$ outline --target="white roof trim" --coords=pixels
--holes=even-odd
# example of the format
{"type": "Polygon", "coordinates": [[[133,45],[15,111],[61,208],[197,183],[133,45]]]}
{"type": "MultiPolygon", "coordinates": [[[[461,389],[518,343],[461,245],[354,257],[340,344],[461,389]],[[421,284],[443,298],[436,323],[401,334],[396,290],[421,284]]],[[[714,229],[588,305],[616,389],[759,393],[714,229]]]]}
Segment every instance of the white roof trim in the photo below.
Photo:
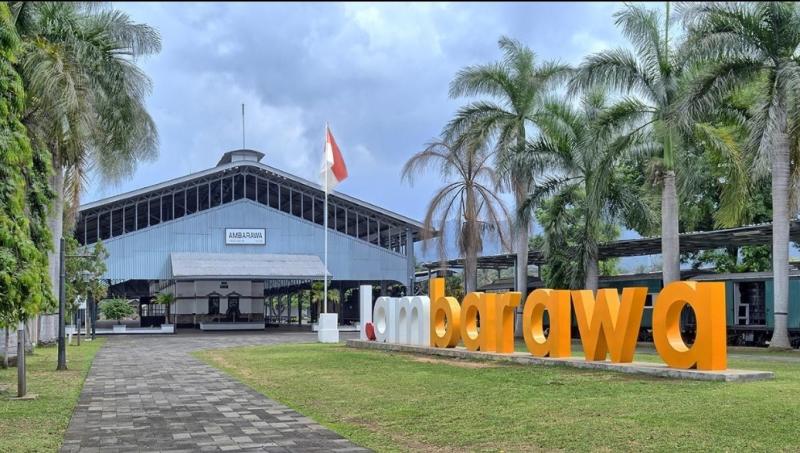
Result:
{"type": "Polygon", "coordinates": [[[322,280],[324,274],[330,276],[319,257],[315,255],[251,253],[170,253],[170,259],[173,278],[177,280],[230,279],[297,279],[322,280]]]}

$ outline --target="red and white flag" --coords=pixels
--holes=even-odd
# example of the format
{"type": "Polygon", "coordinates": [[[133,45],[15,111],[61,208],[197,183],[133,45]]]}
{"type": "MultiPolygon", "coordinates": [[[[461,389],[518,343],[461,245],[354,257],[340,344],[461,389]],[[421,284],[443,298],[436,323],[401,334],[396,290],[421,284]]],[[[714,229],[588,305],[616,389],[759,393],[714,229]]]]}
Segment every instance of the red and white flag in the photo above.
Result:
{"type": "Polygon", "coordinates": [[[326,126],[326,140],[324,152],[323,166],[320,177],[320,182],[328,192],[332,191],[334,187],[348,176],[347,169],[340,150],[329,128],[326,126]]]}

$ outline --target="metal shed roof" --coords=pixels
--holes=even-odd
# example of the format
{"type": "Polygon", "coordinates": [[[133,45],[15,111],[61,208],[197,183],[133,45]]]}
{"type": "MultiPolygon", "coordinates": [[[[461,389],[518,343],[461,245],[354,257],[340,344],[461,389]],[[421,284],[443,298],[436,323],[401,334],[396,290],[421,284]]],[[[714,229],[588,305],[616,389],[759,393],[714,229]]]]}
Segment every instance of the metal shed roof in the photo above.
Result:
{"type": "Polygon", "coordinates": [[[173,278],[178,280],[227,279],[298,279],[321,280],[327,271],[319,257],[315,255],[283,254],[215,253],[170,253],[173,278]]]}
{"type": "MultiPolygon", "coordinates": [[[[702,250],[710,250],[732,246],[740,247],[745,246],[770,244],[772,239],[772,223],[763,223],[752,225],[718,230],[681,233],[679,237],[680,252],[690,252],[702,250]]],[[[647,237],[643,238],[620,240],[599,244],[599,259],[659,254],[661,250],[661,237],[647,237]]],[[[500,255],[483,256],[478,258],[478,268],[485,269],[502,269],[514,266],[516,259],[516,254],[498,254],[500,255]]],[[[528,265],[542,265],[546,260],[541,250],[530,249],[528,260],[528,265]]],[[[791,241],[800,241],[800,220],[792,219],[789,223],[791,241]]],[[[461,268],[465,265],[463,257],[444,262],[444,268],[461,268]]],[[[441,269],[443,265],[439,260],[428,263],[422,263],[423,267],[431,269],[441,269]]]]}

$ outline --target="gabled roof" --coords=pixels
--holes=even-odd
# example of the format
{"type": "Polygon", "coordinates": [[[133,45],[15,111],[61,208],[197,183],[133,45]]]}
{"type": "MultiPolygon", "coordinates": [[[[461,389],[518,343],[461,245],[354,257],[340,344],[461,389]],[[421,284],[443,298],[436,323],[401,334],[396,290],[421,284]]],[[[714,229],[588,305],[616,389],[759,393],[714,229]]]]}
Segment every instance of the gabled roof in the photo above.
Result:
{"type": "MultiPolygon", "coordinates": [[[[212,168],[169,180],[156,184],[84,204],[79,207],[79,213],[108,205],[143,196],[149,193],[167,189],[172,186],[180,185],[198,179],[228,170],[244,167],[249,167],[264,171],[279,179],[284,179],[305,186],[310,189],[324,193],[324,188],[319,184],[291,174],[259,162],[247,160],[237,160],[231,161],[231,155],[237,152],[253,150],[236,150],[228,152],[224,155],[217,166],[212,168]]],[[[356,205],[364,209],[370,210],[404,224],[419,232],[424,229],[422,223],[405,216],[337,191],[329,192],[329,197],[333,201],[337,198],[356,205]]]]}

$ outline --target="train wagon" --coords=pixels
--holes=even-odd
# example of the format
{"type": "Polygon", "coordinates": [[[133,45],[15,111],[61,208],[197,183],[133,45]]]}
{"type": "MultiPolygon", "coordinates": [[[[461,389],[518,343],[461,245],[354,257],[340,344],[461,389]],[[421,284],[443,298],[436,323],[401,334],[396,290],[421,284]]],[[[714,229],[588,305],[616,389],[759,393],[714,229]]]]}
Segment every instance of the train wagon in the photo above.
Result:
{"type": "MultiPolygon", "coordinates": [[[[763,346],[768,345],[774,325],[773,285],[771,272],[723,273],[717,273],[707,270],[684,270],[681,274],[682,280],[709,281],[723,281],[726,287],[726,310],[729,341],[730,345],[748,345],[763,346]]],[[[652,323],[652,308],[662,287],[661,272],[600,277],[599,287],[621,289],[625,287],[641,286],[649,288],[641,326],[640,340],[647,341],[651,339],[652,323]]],[[[800,271],[792,270],[790,274],[789,293],[789,314],[788,321],[790,337],[794,347],[800,347],[800,271]]],[[[483,286],[478,290],[496,292],[513,290],[513,278],[503,278],[483,286]]],[[[694,336],[694,315],[688,307],[682,314],[682,328],[688,342],[694,336]]],[[[529,277],[528,291],[543,287],[542,281],[535,277],[529,277]]]]}

